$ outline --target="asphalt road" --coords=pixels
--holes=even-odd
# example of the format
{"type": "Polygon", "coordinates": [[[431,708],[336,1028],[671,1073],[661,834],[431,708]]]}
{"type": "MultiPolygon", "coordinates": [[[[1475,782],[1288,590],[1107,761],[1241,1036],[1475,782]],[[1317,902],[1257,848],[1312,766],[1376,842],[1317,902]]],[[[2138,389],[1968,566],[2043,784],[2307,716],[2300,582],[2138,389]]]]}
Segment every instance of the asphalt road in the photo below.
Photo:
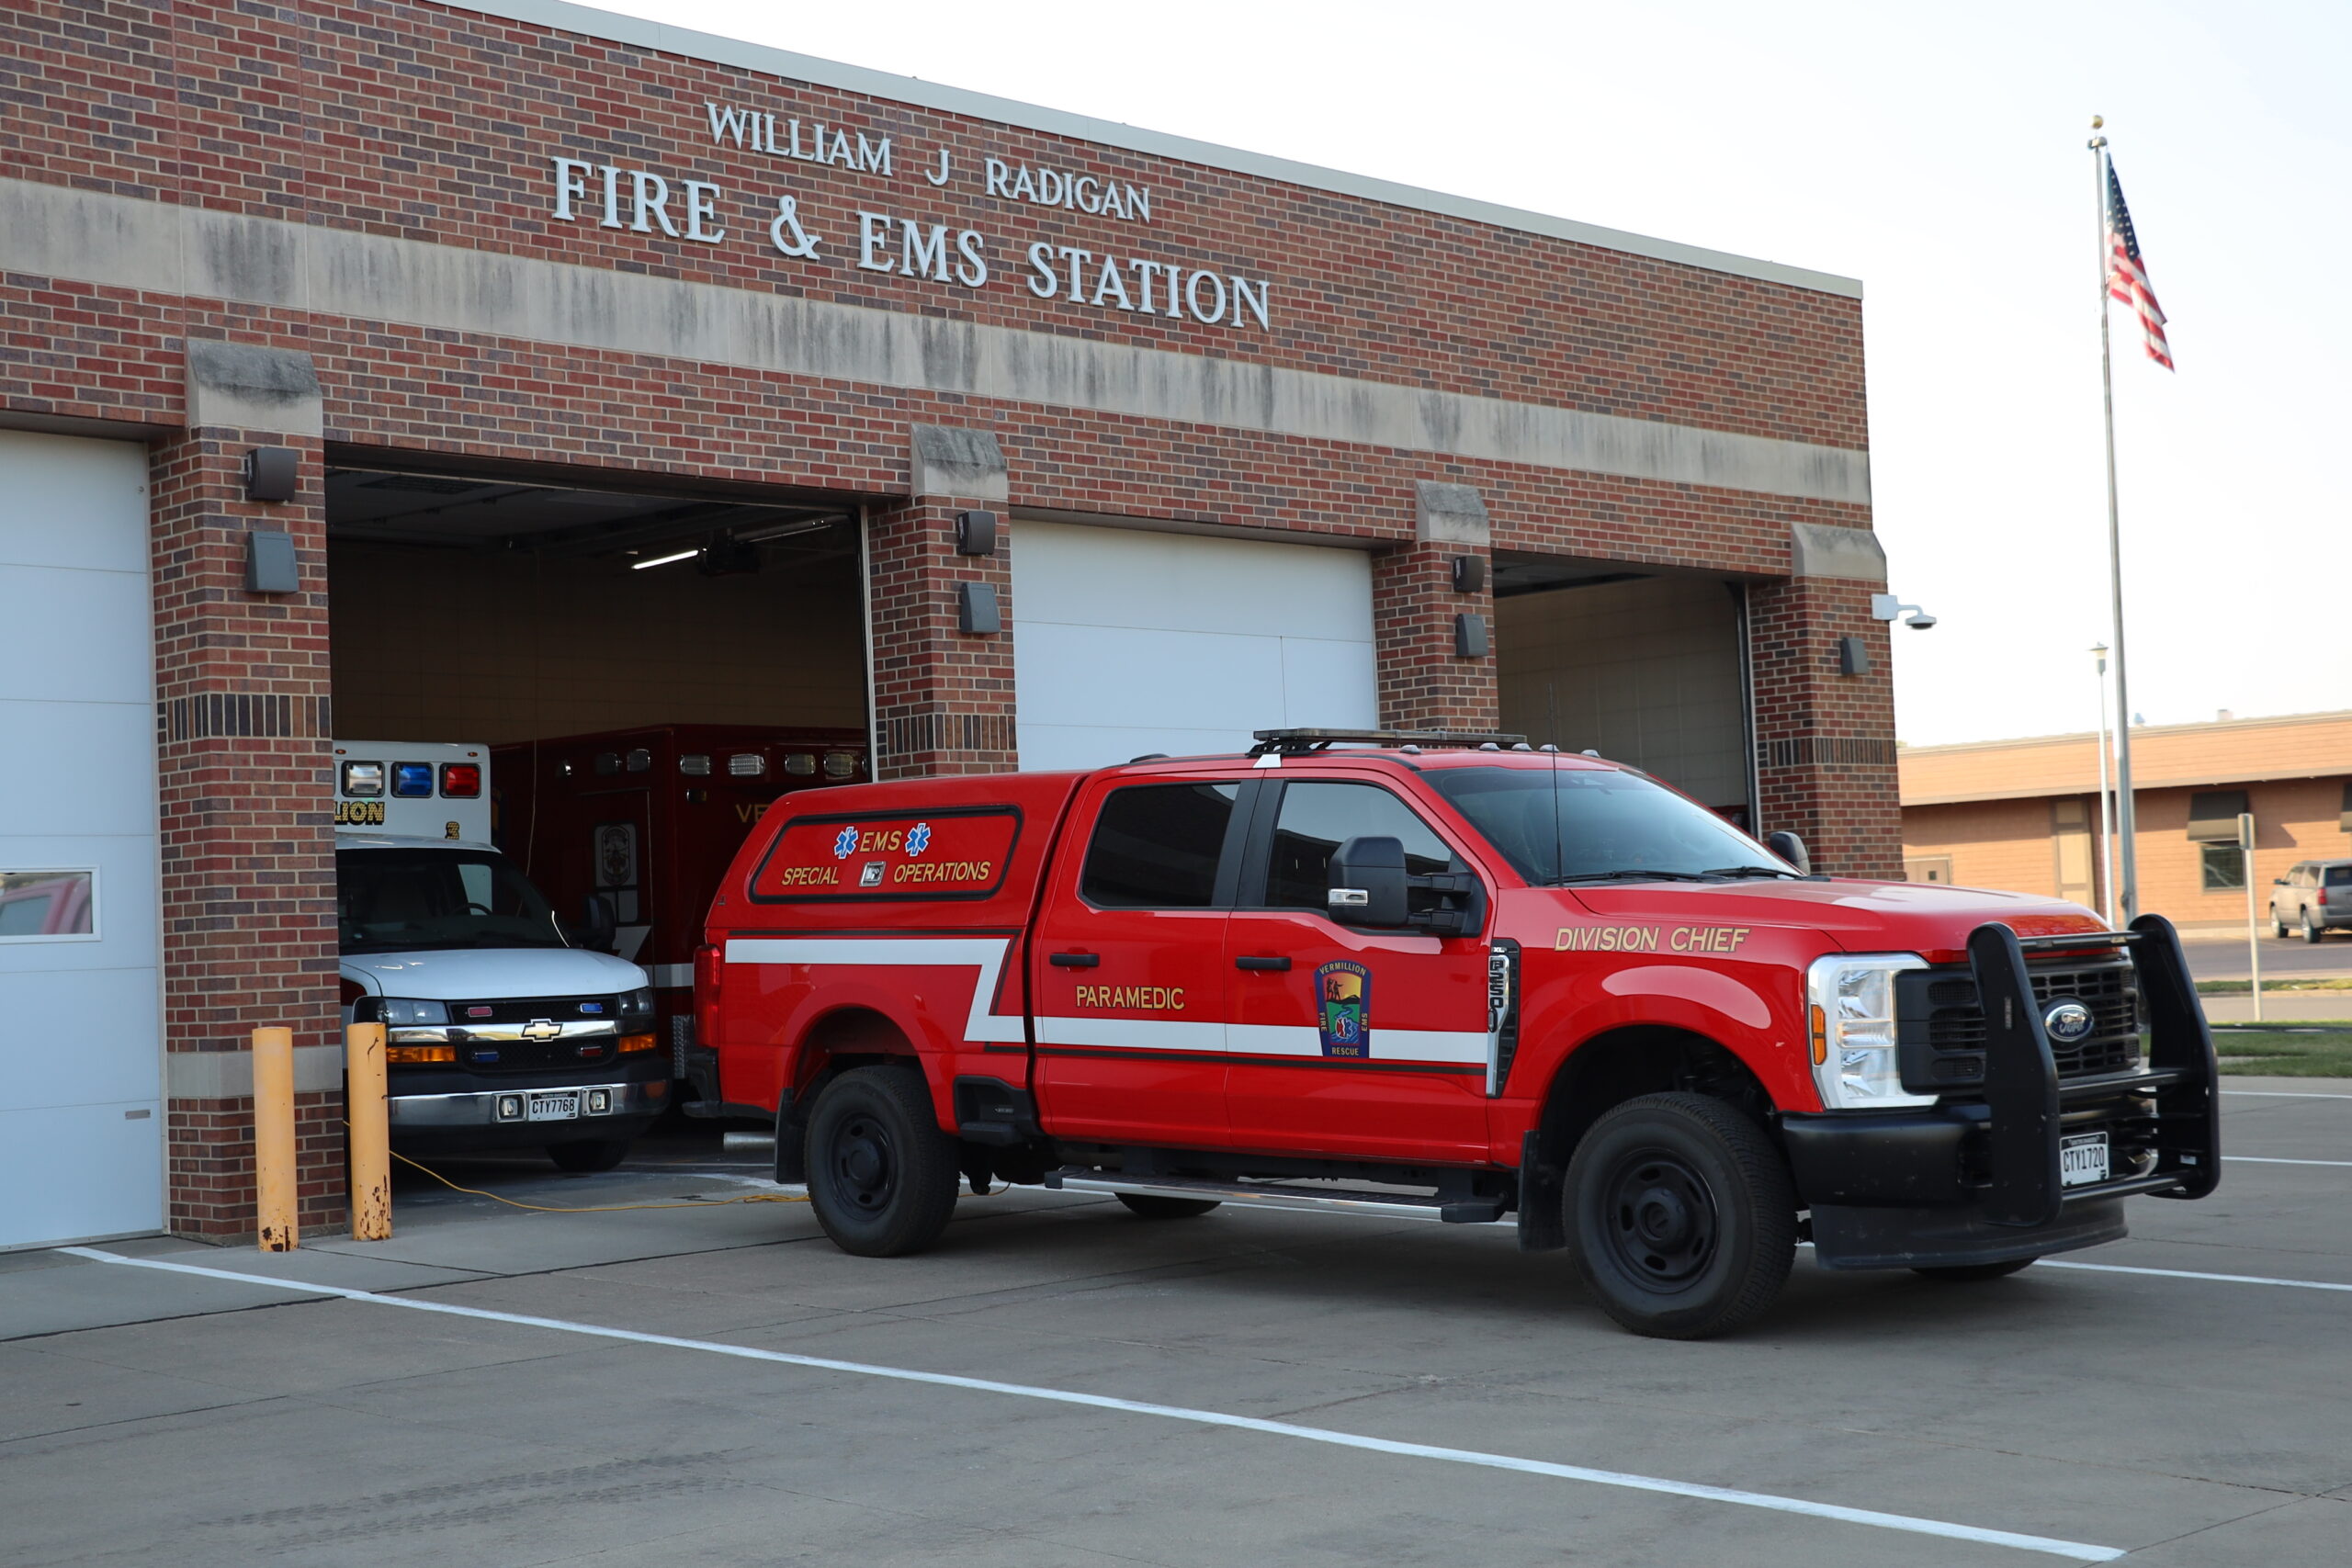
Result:
{"type": "MultiPolygon", "coordinates": [[[[2324,976],[2352,977],[2352,934],[2330,934],[2315,944],[2306,943],[2298,935],[2279,940],[2264,933],[2259,940],[2262,970],[2265,980],[2324,976]]],[[[2215,941],[2200,939],[2183,942],[2192,975],[2197,979],[2248,979],[2251,971],[2248,945],[2242,932],[2233,940],[2215,941]]]]}
{"type": "Polygon", "coordinates": [[[1803,1258],[1778,1311],[1741,1337],[1693,1346],[1628,1337],[1586,1302],[1564,1257],[1519,1255],[1510,1233],[1234,1209],[1183,1222],[1144,1223],[1107,1201],[1018,1191],[967,1201],[937,1251],[900,1261],[848,1258],[820,1238],[804,1204],[704,1202],[766,1191],[753,1168],[675,1144],[609,1177],[564,1179],[527,1164],[465,1167],[467,1182],[543,1203],[689,1201],[695,1207],[588,1215],[526,1213],[403,1181],[391,1243],[319,1243],[277,1257],[147,1240],[99,1248],[112,1255],[377,1293],[349,1300],[45,1252],[0,1258],[0,1562],[35,1564],[671,1565],[831,1563],[1096,1568],[1416,1564],[1932,1568],[2121,1559],[2149,1568],[2294,1568],[2346,1562],[2352,1484],[2352,1082],[2233,1080],[2226,1112],[2232,1160],[2222,1193],[2201,1204],[2138,1201],[2132,1240],[1975,1287],[1820,1272],[1803,1258]]]}

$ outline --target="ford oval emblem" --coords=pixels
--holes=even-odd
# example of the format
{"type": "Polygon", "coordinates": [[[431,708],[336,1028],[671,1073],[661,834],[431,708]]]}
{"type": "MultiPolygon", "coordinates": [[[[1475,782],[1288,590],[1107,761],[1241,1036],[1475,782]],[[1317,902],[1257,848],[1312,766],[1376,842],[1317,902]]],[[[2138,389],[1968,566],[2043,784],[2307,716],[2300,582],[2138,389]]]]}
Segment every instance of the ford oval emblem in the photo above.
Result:
{"type": "Polygon", "coordinates": [[[2053,1004],[2045,1012],[2043,1019],[2046,1033],[2054,1043],[2070,1044],[2080,1043],[2093,1032],[2096,1021],[2091,1010],[2078,1001],[2067,1000],[2053,1004]]]}

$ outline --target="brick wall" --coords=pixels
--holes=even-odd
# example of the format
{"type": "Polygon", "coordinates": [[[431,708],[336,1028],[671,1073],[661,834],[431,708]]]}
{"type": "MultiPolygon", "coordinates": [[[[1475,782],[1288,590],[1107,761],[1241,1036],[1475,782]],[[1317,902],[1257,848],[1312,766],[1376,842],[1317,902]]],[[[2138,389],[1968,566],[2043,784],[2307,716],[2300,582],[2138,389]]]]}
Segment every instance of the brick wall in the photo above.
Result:
{"type": "Polygon", "coordinates": [[[1753,586],[1748,598],[1754,715],[1758,773],[1758,832],[1791,829],[1805,840],[1815,870],[1838,875],[1901,879],[1903,849],[1898,809],[1892,685],[1886,626],[1870,617],[1869,600],[1877,584],[1847,579],[1809,578],[1753,586]],[[1859,636],[1871,657],[1870,674],[1840,675],[1838,638],[1859,636]]]}

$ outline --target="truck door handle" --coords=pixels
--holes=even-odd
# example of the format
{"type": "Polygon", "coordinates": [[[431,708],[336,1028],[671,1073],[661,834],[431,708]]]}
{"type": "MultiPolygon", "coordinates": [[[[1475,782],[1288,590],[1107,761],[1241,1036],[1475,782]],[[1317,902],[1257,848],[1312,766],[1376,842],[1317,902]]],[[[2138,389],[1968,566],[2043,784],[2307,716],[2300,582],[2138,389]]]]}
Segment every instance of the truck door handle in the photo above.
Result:
{"type": "Polygon", "coordinates": [[[1236,958],[1236,966],[1241,970],[1255,971],[1286,972],[1292,968],[1292,960],[1289,956],[1243,955],[1236,958]]]}
{"type": "Polygon", "coordinates": [[[1054,966],[1067,968],[1090,968],[1099,966],[1102,958],[1096,953],[1069,952],[1049,953],[1048,963],[1054,966]]]}

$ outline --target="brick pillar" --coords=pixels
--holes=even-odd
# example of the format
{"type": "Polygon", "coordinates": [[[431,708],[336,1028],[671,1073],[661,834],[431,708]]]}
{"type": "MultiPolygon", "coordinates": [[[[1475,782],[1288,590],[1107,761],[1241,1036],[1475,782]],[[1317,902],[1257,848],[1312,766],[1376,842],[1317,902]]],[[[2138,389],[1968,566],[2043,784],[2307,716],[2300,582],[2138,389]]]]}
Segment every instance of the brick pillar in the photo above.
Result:
{"type": "Polygon", "coordinates": [[[305,1232],[336,1225],[345,1206],[329,743],[331,729],[320,396],[308,355],[228,344],[190,341],[186,433],[152,449],[151,470],[165,1016],[169,1224],[178,1234],[224,1240],[254,1233],[251,1029],[282,1024],[295,1031],[300,1219],[305,1232]],[[293,592],[247,591],[248,534],[262,529],[291,535],[299,572],[293,592]],[[299,491],[290,502],[248,502],[243,468],[254,446],[293,447],[299,457],[299,491]]]}
{"type": "Polygon", "coordinates": [[[1846,876],[1899,879],[1903,872],[1888,627],[1870,615],[1870,597],[1885,587],[1883,554],[1868,529],[1793,524],[1792,579],[1751,588],[1748,599],[1758,770],[1757,831],[1793,830],[1806,841],[1816,872],[1846,876]],[[1867,674],[1840,673],[1839,638],[1859,637],[1871,662],[1867,674]]]}
{"type": "Polygon", "coordinates": [[[1009,490],[1005,462],[992,433],[986,431],[916,425],[910,434],[911,496],[904,502],[870,515],[867,523],[877,758],[876,779],[1010,771],[1017,765],[1010,531],[1003,511],[1009,490]],[[957,555],[955,517],[962,511],[987,511],[996,517],[999,542],[992,557],[957,555]],[[962,586],[967,583],[993,589],[1001,628],[987,636],[961,630],[962,586]]]}
{"type": "Polygon", "coordinates": [[[1418,484],[1416,542],[1380,553],[1374,561],[1374,601],[1380,724],[1391,728],[1494,730],[1499,725],[1499,700],[1493,646],[1494,626],[1490,525],[1478,491],[1470,486],[1426,481],[1418,484]],[[1484,655],[1467,658],[1457,652],[1457,616],[1476,615],[1487,641],[1484,655]],[[1463,556],[1476,558],[1480,585],[1473,593],[1455,591],[1453,562],[1463,556]]]}

